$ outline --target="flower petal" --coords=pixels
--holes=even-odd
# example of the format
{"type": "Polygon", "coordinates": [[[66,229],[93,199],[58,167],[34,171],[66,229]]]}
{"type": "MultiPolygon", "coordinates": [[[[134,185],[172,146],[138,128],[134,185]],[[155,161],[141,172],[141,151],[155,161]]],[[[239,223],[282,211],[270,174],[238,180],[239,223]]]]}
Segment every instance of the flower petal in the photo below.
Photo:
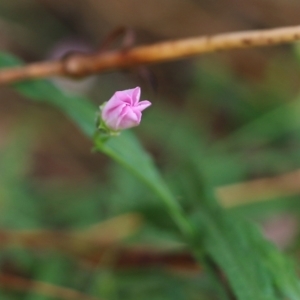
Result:
{"type": "Polygon", "coordinates": [[[138,104],[140,97],[141,91],[140,87],[135,87],[137,88],[132,89],[132,103],[134,106],[138,104]]]}
{"type": "Polygon", "coordinates": [[[140,89],[141,88],[137,87],[136,88],[124,90],[125,91],[117,91],[115,94],[115,95],[119,100],[124,102],[132,106],[133,105],[135,105],[135,103],[138,103],[140,96],[140,89]]]}
{"type": "Polygon", "coordinates": [[[120,105],[124,104],[125,101],[123,101],[124,97],[121,98],[120,95],[117,94],[120,92],[116,92],[105,104],[102,110],[102,113],[106,114],[109,111],[120,105]]]}
{"type": "Polygon", "coordinates": [[[131,107],[127,106],[125,107],[124,107],[122,112],[119,118],[117,125],[118,130],[123,129],[125,129],[133,127],[138,126],[141,120],[141,112],[138,110],[133,110],[131,107]]]}
{"type": "Polygon", "coordinates": [[[109,109],[106,108],[106,104],[102,112],[102,119],[108,127],[115,131],[119,130],[118,125],[117,125],[119,122],[121,118],[122,117],[120,117],[124,108],[128,107],[125,103],[121,103],[123,104],[116,106],[109,109]]]}
{"type": "Polygon", "coordinates": [[[144,101],[139,102],[137,106],[135,107],[137,108],[141,111],[142,111],[148,107],[151,106],[152,103],[151,102],[147,100],[142,100],[144,101]]]}

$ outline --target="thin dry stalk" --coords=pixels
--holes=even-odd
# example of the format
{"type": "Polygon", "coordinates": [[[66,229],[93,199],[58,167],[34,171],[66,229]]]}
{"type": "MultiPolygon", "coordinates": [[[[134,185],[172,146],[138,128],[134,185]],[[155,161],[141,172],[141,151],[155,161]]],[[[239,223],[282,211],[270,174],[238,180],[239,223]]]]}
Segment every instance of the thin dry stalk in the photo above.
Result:
{"type": "Polygon", "coordinates": [[[262,178],[240,183],[230,185],[226,186],[220,187],[216,190],[216,194],[221,204],[227,208],[247,204],[254,202],[264,201],[269,200],[280,197],[284,197],[296,195],[300,193],[300,170],[295,170],[295,171],[268,178],[262,178]]]}
{"type": "Polygon", "coordinates": [[[170,247],[166,249],[165,248],[155,247],[148,245],[121,245],[119,239],[114,239],[107,240],[106,235],[102,236],[97,234],[91,235],[66,231],[65,232],[45,230],[25,231],[16,231],[4,229],[0,229],[0,241],[1,247],[22,247],[33,251],[42,253],[45,251],[59,251],[71,256],[90,266],[112,267],[112,264],[106,260],[107,254],[110,253],[113,258],[113,267],[116,269],[145,268],[157,266],[166,269],[192,271],[199,271],[199,267],[189,252],[180,245],[170,247]]]}
{"type": "Polygon", "coordinates": [[[35,294],[45,295],[56,299],[69,300],[101,300],[98,298],[92,297],[79,292],[69,288],[62,287],[47,283],[32,280],[12,275],[6,274],[0,274],[0,287],[6,289],[15,290],[24,292],[37,293],[35,294]]]}
{"type": "Polygon", "coordinates": [[[247,31],[221,34],[210,36],[204,36],[173,41],[168,41],[151,45],[140,46],[127,50],[120,50],[103,52],[95,54],[87,55],[78,54],[70,55],[61,60],[36,63],[21,67],[3,69],[0,73],[0,84],[9,84],[17,81],[55,76],[82,77],[98,73],[122,69],[130,68],[138,65],[142,65],[180,59],[184,58],[217,51],[243,48],[269,46],[280,44],[289,43],[300,40],[300,26],[293,26],[283,28],[263,30],[247,31]]]}

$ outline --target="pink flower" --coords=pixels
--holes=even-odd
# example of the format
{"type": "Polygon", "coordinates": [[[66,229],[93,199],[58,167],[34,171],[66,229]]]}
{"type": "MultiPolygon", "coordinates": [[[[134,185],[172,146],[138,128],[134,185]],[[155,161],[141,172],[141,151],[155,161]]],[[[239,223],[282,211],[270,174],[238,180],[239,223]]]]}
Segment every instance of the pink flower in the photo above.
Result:
{"type": "Polygon", "coordinates": [[[104,105],[102,109],[101,117],[107,128],[113,131],[118,131],[129,128],[133,127],[138,126],[141,120],[142,115],[142,111],[151,105],[151,102],[146,100],[139,102],[141,92],[139,87],[122,91],[117,91],[104,105]]]}

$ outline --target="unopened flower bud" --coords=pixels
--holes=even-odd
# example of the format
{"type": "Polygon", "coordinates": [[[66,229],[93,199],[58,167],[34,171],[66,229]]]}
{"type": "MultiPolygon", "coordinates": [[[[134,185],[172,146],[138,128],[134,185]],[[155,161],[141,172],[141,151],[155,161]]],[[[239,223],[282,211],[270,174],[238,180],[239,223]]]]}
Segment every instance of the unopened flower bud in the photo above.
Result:
{"type": "Polygon", "coordinates": [[[142,111],[151,105],[151,102],[145,100],[139,102],[141,92],[139,87],[122,91],[118,91],[105,103],[101,107],[101,118],[105,128],[111,131],[116,132],[133,127],[138,126],[140,123],[142,115],[142,111]]]}

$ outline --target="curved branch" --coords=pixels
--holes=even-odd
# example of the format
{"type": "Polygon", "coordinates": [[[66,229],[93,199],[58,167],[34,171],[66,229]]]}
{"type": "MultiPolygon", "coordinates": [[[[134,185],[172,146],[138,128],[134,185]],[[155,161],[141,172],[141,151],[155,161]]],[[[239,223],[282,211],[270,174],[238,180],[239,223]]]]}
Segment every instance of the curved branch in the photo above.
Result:
{"type": "Polygon", "coordinates": [[[66,58],[58,61],[51,61],[31,64],[26,66],[13,68],[8,68],[0,70],[0,84],[8,84],[17,81],[55,76],[82,77],[97,73],[129,68],[138,65],[142,65],[180,59],[187,57],[223,50],[227,50],[243,48],[269,46],[280,44],[289,43],[300,40],[300,26],[294,26],[275,29],[248,31],[221,34],[210,36],[204,36],[173,41],[168,41],[151,45],[140,46],[127,50],[120,50],[104,52],[88,55],[76,54],[70,55],[66,58]]]}

